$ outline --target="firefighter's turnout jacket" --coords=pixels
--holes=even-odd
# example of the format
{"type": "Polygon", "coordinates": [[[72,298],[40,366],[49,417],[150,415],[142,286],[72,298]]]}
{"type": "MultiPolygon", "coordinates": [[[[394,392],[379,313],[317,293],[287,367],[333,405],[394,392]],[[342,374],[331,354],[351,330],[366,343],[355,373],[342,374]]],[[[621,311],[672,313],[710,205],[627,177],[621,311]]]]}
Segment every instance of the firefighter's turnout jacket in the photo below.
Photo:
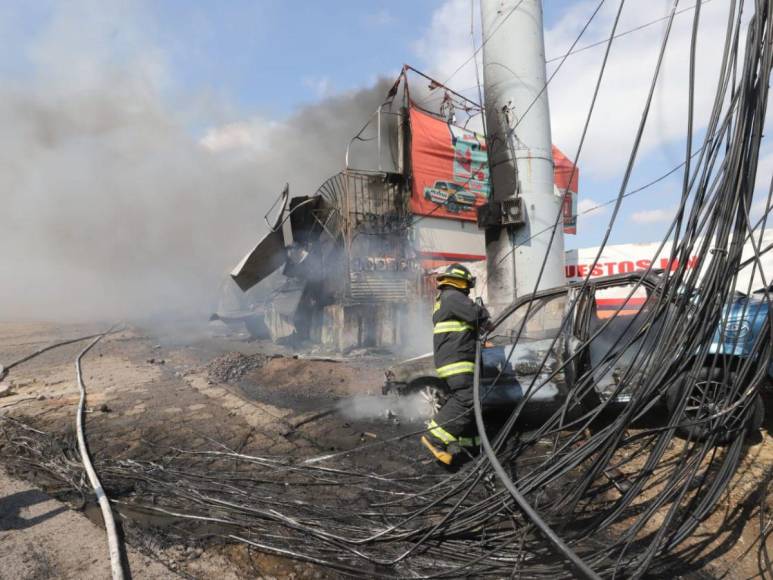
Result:
{"type": "Polygon", "coordinates": [[[434,329],[433,333],[434,361],[438,376],[444,378],[474,372],[475,342],[479,327],[489,319],[489,313],[485,308],[476,304],[461,290],[450,286],[442,286],[434,304],[433,317],[434,329]]]}

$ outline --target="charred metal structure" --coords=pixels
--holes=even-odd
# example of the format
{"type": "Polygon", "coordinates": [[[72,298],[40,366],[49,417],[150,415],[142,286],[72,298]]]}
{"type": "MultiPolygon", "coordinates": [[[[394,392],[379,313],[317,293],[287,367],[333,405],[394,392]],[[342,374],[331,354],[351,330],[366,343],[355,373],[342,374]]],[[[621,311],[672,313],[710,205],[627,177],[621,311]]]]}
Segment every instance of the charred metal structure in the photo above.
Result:
{"type": "Polygon", "coordinates": [[[416,301],[411,299],[419,289],[421,275],[406,232],[410,226],[405,179],[400,173],[344,170],[330,178],[312,195],[291,197],[287,186],[277,202],[276,216],[269,233],[233,272],[232,277],[243,290],[247,290],[281,267],[284,281],[254,313],[264,321],[263,325],[253,323],[251,330],[256,334],[263,333],[275,340],[289,339],[317,343],[340,350],[361,347],[389,346],[407,341],[405,319],[415,314],[416,301]]]}
{"type": "MultiPolygon", "coordinates": [[[[270,231],[232,272],[232,277],[244,293],[257,285],[271,288],[243,318],[252,334],[280,341],[307,342],[342,351],[360,347],[400,347],[404,352],[429,343],[431,330],[428,310],[433,288],[433,271],[455,262],[464,262],[474,270],[485,268],[485,223],[479,222],[479,211],[487,207],[490,195],[488,147],[485,135],[470,128],[481,119],[482,107],[406,64],[381,105],[346,147],[344,170],[329,178],[312,195],[292,196],[287,185],[266,219],[270,231]],[[283,275],[279,282],[265,280],[279,269],[283,275]],[[358,155],[358,168],[351,160],[350,153],[358,155]]],[[[577,168],[554,146],[554,196],[571,206],[577,191],[577,168]]],[[[221,316],[222,320],[240,318],[221,316]]]]}
{"type": "Polygon", "coordinates": [[[424,295],[426,272],[413,242],[414,215],[410,207],[411,190],[410,131],[407,110],[407,72],[414,70],[406,66],[384,102],[347,147],[344,170],[329,178],[311,195],[291,196],[288,184],[270,211],[274,219],[265,218],[270,231],[231,273],[232,278],[245,293],[280,269],[282,281],[243,318],[253,335],[297,344],[307,342],[342,351],[363,347],[386,347],[411,345],[418,338],[416,321],[427,318],[424,301],[415,299],[424,295]],[[377,141],[378,161],[369,169],[350,168],[349,150],[355,142],[377,141]],[[375,138],[362,137],[375,126],[375,138]]]}

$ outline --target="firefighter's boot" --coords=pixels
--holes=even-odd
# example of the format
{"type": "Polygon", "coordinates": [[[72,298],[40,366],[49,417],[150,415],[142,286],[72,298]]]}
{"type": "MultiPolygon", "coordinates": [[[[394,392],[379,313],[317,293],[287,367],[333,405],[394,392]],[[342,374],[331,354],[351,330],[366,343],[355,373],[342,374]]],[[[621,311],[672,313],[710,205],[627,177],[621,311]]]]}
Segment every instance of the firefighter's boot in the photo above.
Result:
{"type": "Polygon", "coordinates": [[[457,444],[451,443],[450,445],[446,445],[432,437],[424,434],[421,438],[421,442],[439,462],[449,467],[453,466],[455,458],[460,450],[457,444]]]}

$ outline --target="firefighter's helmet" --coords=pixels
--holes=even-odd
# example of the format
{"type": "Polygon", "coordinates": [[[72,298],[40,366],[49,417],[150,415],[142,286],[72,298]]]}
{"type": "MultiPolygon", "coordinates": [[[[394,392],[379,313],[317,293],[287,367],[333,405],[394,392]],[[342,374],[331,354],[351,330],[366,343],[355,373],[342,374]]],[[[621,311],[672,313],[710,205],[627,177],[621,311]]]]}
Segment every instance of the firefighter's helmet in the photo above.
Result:
{"type": "Polygon", "coordinates": [[[454,263],[447,267],[442,273],[438,275],[438,287],[445,285],[450,285],[459,288],[471,289],[475,287],[476,279],[469,270],[469,269],[462,265],[457,263],[454,263]]]}

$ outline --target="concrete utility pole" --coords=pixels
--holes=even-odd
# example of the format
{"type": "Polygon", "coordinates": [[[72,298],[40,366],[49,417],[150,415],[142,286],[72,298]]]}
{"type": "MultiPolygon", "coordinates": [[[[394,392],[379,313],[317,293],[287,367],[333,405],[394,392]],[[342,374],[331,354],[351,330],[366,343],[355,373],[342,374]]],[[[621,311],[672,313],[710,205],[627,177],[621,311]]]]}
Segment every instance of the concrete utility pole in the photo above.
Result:
{"type": "Polygon", "coordinates": [[[489,150],[493,191],[491,214],[501,212],[503,218],[498,225],[489,220],[486,235],[489,304],[496,313],[516,298],[534,290],[541,264],[547,252],[547,262],[538,289],[559,286],[565,284],[563,228],[560,222],[549,253],[548,249],[553,225],[561,209],[562,198],[554,194],[553,164],[548,96],[545,89],[546,77],[542,6],[540,0],[481,0],[483,45],[483,68],[487,139],[489,150]]]}

